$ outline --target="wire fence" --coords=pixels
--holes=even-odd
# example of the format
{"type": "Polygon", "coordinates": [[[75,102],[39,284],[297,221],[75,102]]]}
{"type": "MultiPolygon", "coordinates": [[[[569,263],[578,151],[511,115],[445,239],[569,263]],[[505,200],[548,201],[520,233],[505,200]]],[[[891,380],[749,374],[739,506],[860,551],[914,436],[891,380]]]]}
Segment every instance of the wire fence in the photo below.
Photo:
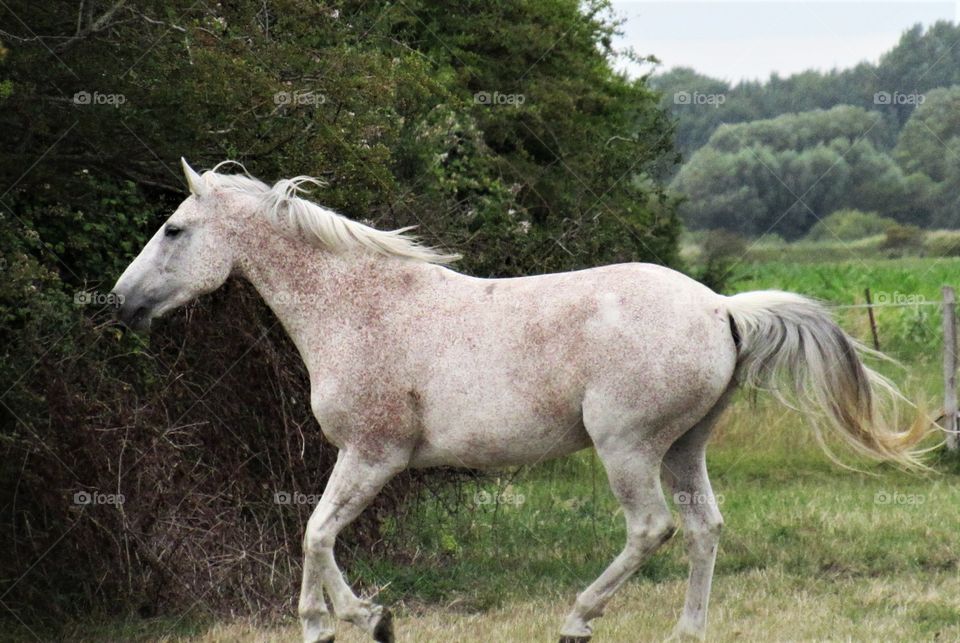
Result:
{"type": "Polygon", "coordinates": [[[916,308],[928,306],[940,307],[942,314],[943,352],[942,362],[943,366],[943,403],[942,412],[936,421],[940,423],[946,434],[945,444],[948,451],[960,452],[960,432],[958,432],[958,408],[956,374],[957,370],[957,340],[956,297],[954,288],[950,286],[942,286],[941,291],[943,299],[937,300],[875,302],[871,301],[871,293],[869,288],[865,290],[866,303],[833,305],[828,307],[833,310],[843,310],[862,309],[867,310],[874,348],[880,350],[878,327],[873,310],[885,308],[916,308]]]}
{"type": "Polygon", "coordinates": [[[828,307],[831,309],[857,309],[880,308],[904,308],[920,306],[942,306],[944,302],[940,300],[929,301],[928,300],[913,302],[884,302],[856,304],[848,304],[832,305],[828,307]]]}

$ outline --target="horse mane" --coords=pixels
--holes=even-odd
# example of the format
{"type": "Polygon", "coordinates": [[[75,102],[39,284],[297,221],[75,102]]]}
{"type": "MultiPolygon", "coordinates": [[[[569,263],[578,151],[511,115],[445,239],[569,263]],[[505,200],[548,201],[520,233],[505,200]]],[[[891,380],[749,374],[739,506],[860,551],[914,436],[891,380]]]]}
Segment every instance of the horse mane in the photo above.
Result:
{"type": "Polygon", "coordinates": [[[325,186],[323,182],[311,176],[300,176],[280,180],[271,186],[249,175],[240,163],[233,161],[224,161],[202,175],[203,183],[212,188],[220,188],[256,197],[261,201],[265,215],[277,227],[285,224],[306,240],[335,251],[362,249],[384,255],[437,264],[451,263],[461,257],[457,254],[448,254],[420,243],[417,238],[407,233],[415,226],[389,231],[379,230],[344,216],[299,196],[307,185],[325,186]],[[216,170],[227,164],[239,165],[244,174],[223,174],[216,170]]]}

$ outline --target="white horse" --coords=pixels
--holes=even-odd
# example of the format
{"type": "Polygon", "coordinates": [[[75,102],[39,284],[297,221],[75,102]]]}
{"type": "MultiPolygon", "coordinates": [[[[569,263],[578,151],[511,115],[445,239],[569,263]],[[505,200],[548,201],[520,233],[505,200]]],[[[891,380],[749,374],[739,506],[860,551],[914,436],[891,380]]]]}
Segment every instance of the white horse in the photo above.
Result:
{"type": "Polygon", "coordinates": [[[722,521],[708,480],[704,452],[709,435],[738,382],[788,392],[801,411],[833,428],[861,454],[914,465],[923,424],[899,433],[882,420],[875,393],[896,394],[888,382],[861,363],[857,346],[815,301],[773,290],[724,297],[678,272],[656,265],[624,264],[566,273],[507,279],[478,279],[442,267],[457,258],[418,244],[402,230],[380,231],[351,220],[297,196],[307,177],[282,180],[270,186],[247,176],[194,171],[182,162],[190,194],[120,277],[113,292],[122,296],[119,318],[136,329],[146,328],[154,318],[222,285],[231,274],[245,278],[261,293],[295,343],[309,371],[312,409],[326,437],[339,449],[338,461],[306,529],[299,613],[305,642],[333,641],[335,628],[323,594],[328,594],[335,616],[360,626],[377,641],[393,641],[390,612],[353,594],[334,558],[334,540],[393,476],[408,467],[496,467],[534,463],[594,446],[626,518],[626,546],[595,582],[579,595],[561,630],[561,641],[585,641],[612,595],[676,530],[661,487],[661,477],[673,493],[696,500],[679,505],[690,564],[688,594],[674,635],[704,637],[709,593],[722,521]],[[789,386],[776,386],[788,374],[789,386]]]}

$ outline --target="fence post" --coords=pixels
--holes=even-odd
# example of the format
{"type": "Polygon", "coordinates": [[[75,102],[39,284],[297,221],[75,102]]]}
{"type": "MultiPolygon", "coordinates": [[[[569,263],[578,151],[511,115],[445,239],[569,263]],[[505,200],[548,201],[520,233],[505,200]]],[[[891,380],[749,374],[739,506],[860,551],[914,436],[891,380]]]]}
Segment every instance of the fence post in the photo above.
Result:
{"type": "Polygon", "coordinates": [[[948,431],[946,439],[946,446],[949,451],[957,451],[960,446],[960,436],[957,432],[957,391],[956,386],[957,352],[956,303],[954,287],[942,286],[942,298],[944,349],[944,428],[948,431]]]}
{"type": "Polygon", "coordinates": [[[865,290],[865,296],[869,321],[873,340],[874,349],[880,351],[880,346],[876,322],[872,304],[871,292],[869,286],[865,290]]]}

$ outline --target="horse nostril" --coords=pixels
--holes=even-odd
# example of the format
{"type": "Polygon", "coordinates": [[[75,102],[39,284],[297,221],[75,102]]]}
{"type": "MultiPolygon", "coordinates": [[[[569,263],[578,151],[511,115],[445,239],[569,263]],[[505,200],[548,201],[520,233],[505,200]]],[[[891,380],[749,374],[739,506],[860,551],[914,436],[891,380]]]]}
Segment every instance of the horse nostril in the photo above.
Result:
{"type": "Polygon", "coordinates": [[[109,294],[107,304],[115,315],[119,315],[124,301],[124,296],[120,294],[115,291],[111,291],[109,294]]]}

